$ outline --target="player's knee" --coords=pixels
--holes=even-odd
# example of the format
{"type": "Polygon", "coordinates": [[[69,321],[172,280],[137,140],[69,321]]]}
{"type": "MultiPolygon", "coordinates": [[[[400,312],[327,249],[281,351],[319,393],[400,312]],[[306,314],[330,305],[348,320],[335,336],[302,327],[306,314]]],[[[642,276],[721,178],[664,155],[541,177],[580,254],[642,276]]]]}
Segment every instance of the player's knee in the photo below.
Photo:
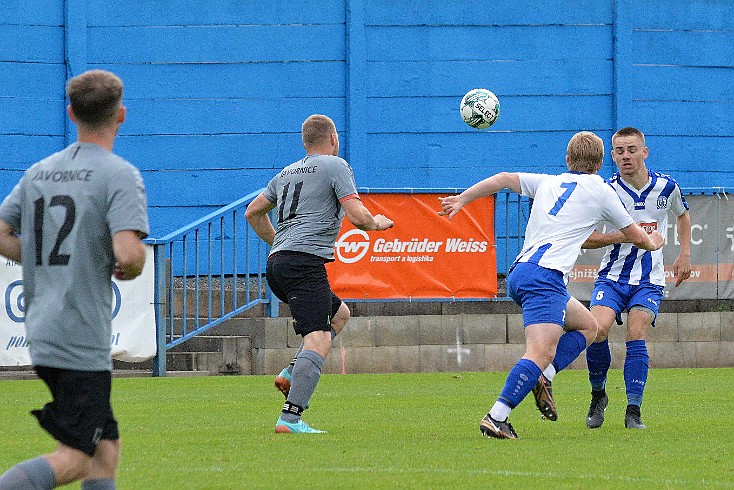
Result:
{"type": "Polygon", "coordinates": [[[590,316],[587,321],[583,322],[582,327],[578,329],[582,334],[585,337],[587,346],[592,343],[597,339],[599,332],[599,326],[598,322],[594,318],[590,316]]]}
{"type": "Polygon", "coordinates": [[[332,327],[337,334],[344,328],[346,324],[349,320],[351,315],[350,311],[346,303],[342,302],[339,308],[334,316],[331,321],[332,327]]]}
{"type": "Polygon", "coordinates": [[[119,462],[121,444],[119,439],[115,440],[104,440],[99,443],[103,451],[98,451],[100,458],[98,458],[96,453],[93,463],[99,463],[99,469],[106,474],[105,476],[113,479],[119,462]]]}
{"type": "Polygon", "coordinates": [[[331,348],[331,334],[327,331],[315,331],[304,336],[304,345],[303,350],[310,350],[319,353],[322,357],[326,357],[331,348]]]}
{"type": "Polygon", "coordinates": [[[46,456],[53,468],[57,484],[61,485],[82,479],[88,472],[92,458],[83,452],[61,444],[54,452],[46,456]]]}
{"type": "Polygon", "coordinates": [[[120,441],[119,440],[102,440],[99,444],[86,473],[83,479],[114,479],[120,456],[120,441]]]}
{"type": "Polygon", "coordinates": [[[610,326],[602,325],[603,324],[598,324],[597,332],[596,333],[595,342],[600,342],[604,340],[608,337],[610,326]]]}

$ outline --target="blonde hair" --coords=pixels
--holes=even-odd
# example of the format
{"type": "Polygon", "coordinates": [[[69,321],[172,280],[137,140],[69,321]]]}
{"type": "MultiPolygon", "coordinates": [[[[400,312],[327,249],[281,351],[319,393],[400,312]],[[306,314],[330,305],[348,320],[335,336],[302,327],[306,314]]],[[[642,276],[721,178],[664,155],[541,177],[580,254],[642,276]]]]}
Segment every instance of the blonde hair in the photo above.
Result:
{"type": "Polygon", "coordinates": [[[585,131],[574,134],[567,147],[568,165],[569,170],[577,172],[588,173],[595,173],[600,169],[604,154],[604,145],[602,139],[592,132],[585,131]]]}
{"type": "Polygon", "coordinates": [[[106,126],[115,121],[119,110],[122,104],[123,84],[119,77],[108,71],[96,69],[87,71],[69,80],[66,87],[66,94],[70,101],[72,111],[78,123],[88,129],[93,130],[106,126]]]}
{"type": "Polygon", "coordinates": [[[330,143],[330,135],[336,133],[336,128],[332,119],[327,116],[319,114],[314,114],[307,118],[302,125],[302,140],[304,147],[308,150],[314,147],[330,143]]]}

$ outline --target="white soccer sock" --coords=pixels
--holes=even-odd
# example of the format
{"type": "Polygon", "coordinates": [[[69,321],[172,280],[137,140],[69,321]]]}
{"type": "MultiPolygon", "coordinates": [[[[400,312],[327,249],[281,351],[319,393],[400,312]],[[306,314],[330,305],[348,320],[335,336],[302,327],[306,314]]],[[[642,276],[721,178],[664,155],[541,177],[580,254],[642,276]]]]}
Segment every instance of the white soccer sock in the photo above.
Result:
{"type": "Polygon", "coordinates": [[[548,379],[548,381],[552,382],[554,377],[556,373],[556,370],[552,363],[543,371],[543,375],[548,379]]]}
{"type": "Polygon", "coordinates": [[[497,400],[494,405],[490,410],[489,415],[495,420],[501,422],[506,420],[509,416],[512,410],[509,406],[497,400]]]}

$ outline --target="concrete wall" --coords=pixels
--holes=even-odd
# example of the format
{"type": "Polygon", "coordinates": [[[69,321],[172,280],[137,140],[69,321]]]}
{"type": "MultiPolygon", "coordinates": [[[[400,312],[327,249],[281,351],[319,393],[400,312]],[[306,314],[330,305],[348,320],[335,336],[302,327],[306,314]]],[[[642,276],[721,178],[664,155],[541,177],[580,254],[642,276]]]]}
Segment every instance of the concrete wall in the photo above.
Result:
{"type": "MultiPolygon", "coordinates": [[[[333,348],[325,363],[324,372],[332,373],[431,372],[478,371],[508,371],[524,353],[524,337],[521,313],[475,314],[464,314],[432,315],[366,316],[352,318],[343,332],[335,339],[333,348]]],[[[650,333],[647,344],[652,368],[679,367],[734,367],[734,311],[697,313],[660,313],[657,325],[650,333]]],[[[291,359],[301,340],[292,331],[289,318],[263,319],[251,336],[252,348],[252,374],[277,374],[291,359]]],[[[624,360],[626,329],[614,326],[610,335],[614,368],[622,368],[624,360]]],[[[570,368],[586,368],[585,357],[583,353],[570,368]]]]}

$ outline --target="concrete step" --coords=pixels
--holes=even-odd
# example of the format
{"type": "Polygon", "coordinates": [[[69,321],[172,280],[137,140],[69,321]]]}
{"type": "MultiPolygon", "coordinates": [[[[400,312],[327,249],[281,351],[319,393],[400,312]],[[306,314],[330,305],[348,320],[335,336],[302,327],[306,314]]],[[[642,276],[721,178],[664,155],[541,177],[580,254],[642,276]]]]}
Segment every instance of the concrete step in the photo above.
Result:
{"type": "MultiPolygon", "coordinates": [[[[252,350],[250,338],[245,336],[198,336],[173,348],[166,353],[166,372],[199,372],[203,374],[217,375],[228,374],[252,374],[252,350]]],[[[143,371],[152,372],[154,359],[137,363],[114,360],[112,365],[115,370],[143,371]]]]}

